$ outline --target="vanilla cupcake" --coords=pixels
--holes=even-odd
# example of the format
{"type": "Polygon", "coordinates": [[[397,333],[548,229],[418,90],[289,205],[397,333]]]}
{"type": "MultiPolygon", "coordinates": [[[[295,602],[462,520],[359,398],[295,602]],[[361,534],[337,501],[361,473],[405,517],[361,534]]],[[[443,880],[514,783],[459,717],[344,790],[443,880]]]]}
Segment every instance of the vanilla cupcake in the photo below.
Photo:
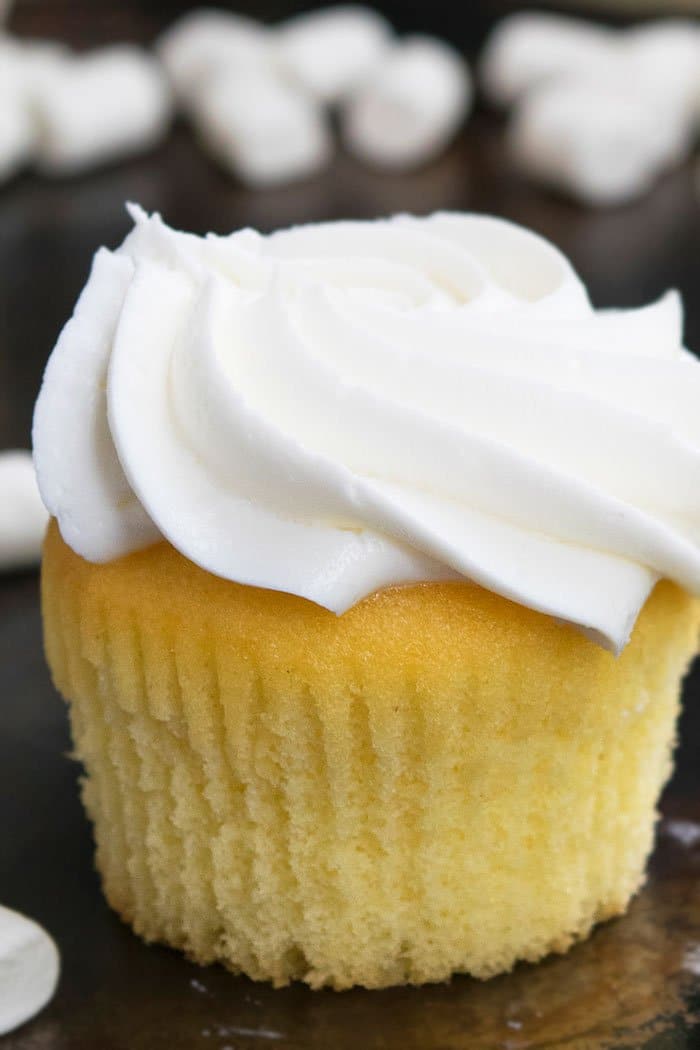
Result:
{"type": "Polygon", "coordinates": [[[700,367],[681,344],[681,307],[675,294],[635,311],[596,312],[568,262],[547,241],[498,219],[458,214],[300,227],[265,237],[247,229],[226,237],[194,238],[132,208],[135,227],[118,252],[98,251],[88,283],[47,367],[35,417],[35,459],[41,491],[53,518],[45,546],[42,592],[47,657],[57,686],[68,700],[76,752],[85,766],[84,800],[95,827],[98,866],[108,901],[141,936],[279,985],[294,979],[341,988],[444,980],[457,971],[487,977],[569,946],[601,919],[622,913],[643,880],[659,792],[669,773],[681,679],[697,648],[700,619],[700,469],[700,367]]]}

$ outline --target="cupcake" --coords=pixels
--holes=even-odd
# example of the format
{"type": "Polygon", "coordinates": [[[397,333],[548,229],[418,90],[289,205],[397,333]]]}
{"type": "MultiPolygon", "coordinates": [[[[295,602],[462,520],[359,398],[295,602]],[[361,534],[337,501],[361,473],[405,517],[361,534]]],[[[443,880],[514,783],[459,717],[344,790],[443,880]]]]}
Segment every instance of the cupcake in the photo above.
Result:
{"type": "Polygon", "coordinates": [[[682,346],[680,303],[675,293],[636,311],[595,311],[569,263],[547,241],[499,219],[459,214],[298,227],[264,236],[251,230],[205,238],[179,233],[133,207],[134,229],[116,252],[98,251],[89,280],[47,366],[34,423],[35,461],[42,495],[53,518],[45,544],[42,589],[46,653],[56,685],[68,701],[76,753],[84,766],[83,799],[94,825],[97,864],[108,902],[144,939],[173,945],[199,963],[220,962],[255,979],[342,988],[442,981],[459,972],[485,978],[568,947],[601,920],[623,913],[644,878],[660,790],[669,775],[681,680],[697,648],[700,619],[700,431],[700,366],[682,346]]]}

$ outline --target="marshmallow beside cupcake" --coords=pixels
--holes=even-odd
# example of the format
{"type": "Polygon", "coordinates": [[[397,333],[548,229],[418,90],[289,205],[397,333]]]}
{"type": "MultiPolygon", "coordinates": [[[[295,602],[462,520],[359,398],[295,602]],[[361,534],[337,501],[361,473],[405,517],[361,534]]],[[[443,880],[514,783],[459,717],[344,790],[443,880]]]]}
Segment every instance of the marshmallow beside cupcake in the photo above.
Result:
{"type": "Polygon", "coordinates": [[[24,1024],[44,1008],[53,996],[59,977],[60,959],[57,947],[47,932],[33,920],[17,912],[0,905],[0,1037],[24,1024]]]}
{"type": "Polygon", "coordinates": [[[0,571],[12,571],[25,569],[38,564],[48,518],[38,491],[31,455],[27,450],[7,450],[0,452],[0,571]]]}

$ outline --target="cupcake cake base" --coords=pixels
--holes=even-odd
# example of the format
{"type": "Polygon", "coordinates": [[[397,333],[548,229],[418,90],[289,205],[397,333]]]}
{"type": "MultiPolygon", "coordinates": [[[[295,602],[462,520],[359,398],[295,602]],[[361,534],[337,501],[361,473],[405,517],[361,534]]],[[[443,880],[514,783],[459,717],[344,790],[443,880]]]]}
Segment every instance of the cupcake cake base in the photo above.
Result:
{"type": "Polygon", "coordinates": [[[109,903],[145,939],[179,947],[200,964],[218,960],[237,972],[280,985],[294,979],[339,988],[443,981],[458,971],[485,978],[568,947],[601,920],[622,913],[641,883],[652,842],[657,798],[670,770],[681,678],[697,646],[700,604],[672,583],[659,583],[638,619],[631,642],[617,659],[571,628],[468,583],[435,583],[389,589],[364,600],[339,618],[302,598],[227,582],[196,567],[165,543],[104,565],[89,564],[65,545],[53,523],[47,537],[42,578],[46,649],[55,682],[70,704],[75,753],[85,766],[83,796],[95,828],[97,863],[109,903]]]}

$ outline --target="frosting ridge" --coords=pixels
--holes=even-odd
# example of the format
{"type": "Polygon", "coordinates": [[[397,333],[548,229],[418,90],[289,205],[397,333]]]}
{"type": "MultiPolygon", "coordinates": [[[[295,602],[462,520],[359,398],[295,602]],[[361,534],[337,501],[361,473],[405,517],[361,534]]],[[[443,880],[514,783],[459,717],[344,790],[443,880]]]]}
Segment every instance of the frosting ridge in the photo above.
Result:
{"type": "Polygon", "coordinates": [[[69,545],[89,560],[105,561],[165,537],[183,554],[211,572],[244,583],[293,592],[341,613],[368,593],[391,584],[466,577],[513,600],[580,626],[608,648],[621,649],[655,580],[663,575],[700,594],[700,366],[682,346],[682,311],[676,292],[636,311],[596,311],[569,263],[548,241],[500,219],[454,214],[298,227],[265,236],[246,229],[225,237],[182,234],[133,207],[134,229],[117,252],[98,251],[87,286],[49,361],[34,420],[35,461],[42,495],[69,545]]]}

